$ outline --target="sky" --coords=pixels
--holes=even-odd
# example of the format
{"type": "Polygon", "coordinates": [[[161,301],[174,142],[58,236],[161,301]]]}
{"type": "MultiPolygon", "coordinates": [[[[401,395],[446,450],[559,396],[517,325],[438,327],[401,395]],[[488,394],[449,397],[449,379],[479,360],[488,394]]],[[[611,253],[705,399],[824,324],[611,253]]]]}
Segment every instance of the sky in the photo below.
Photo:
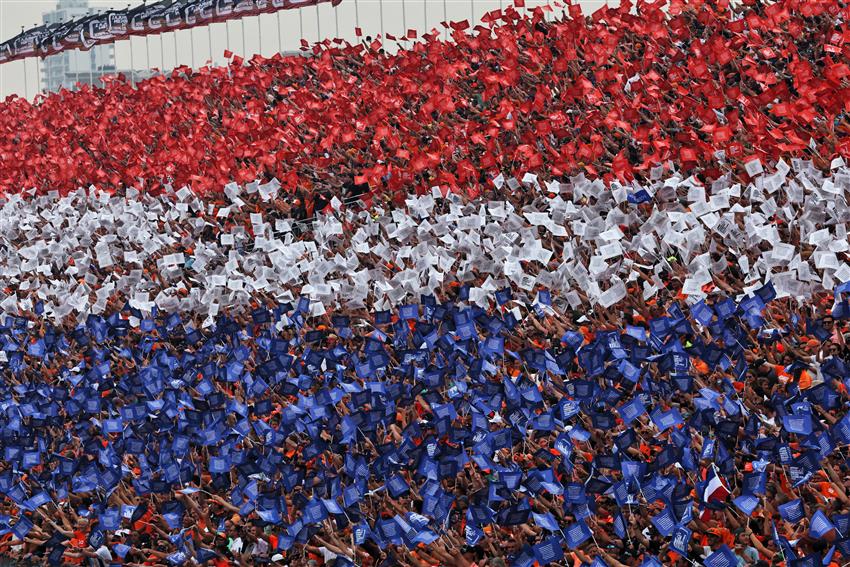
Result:
{"type": "MultiPolygon", "coordinates": [[[[381,32],[402,35],[406,29],[430,30],[444,20],[478,19],[488,11],[509,5],[512,0],[343,0],[336,8],[326,4],[253,17],[155,36],[139,37],[115,43],[116,66],[120,69],[140,69],[159,68],[168,70],[178,65],[202,66],[206,61],[222,64],[224,51],[228,49],[237,55],[272,54],[280,50],[297,50],[302,36],[311,42],[330,37],[339,37],[354,40],[354,29],[359,25],[365,34],[376,35],[381,32]]],[[[22,26],[29,28],[41,22],[42,14],[55,8],[56,0],[0,0],[0,43],[20,33],[22,26]]],[[[38,92],[40,65],[35,58],[0,64],[0,101],[13,94],[33,99],[38,92]]],[[[89,0],[89,6],[96,11],[126,7],[129,1],[89,0]]],[[[581,4],[587,13],[604,4],[604,0],[582,0],[581,4]]],[[[546,4],[547,0],[526,0],[527,8],[546,4]]],[[[131,0],[137,6],[141,0],[131,0]]]]}

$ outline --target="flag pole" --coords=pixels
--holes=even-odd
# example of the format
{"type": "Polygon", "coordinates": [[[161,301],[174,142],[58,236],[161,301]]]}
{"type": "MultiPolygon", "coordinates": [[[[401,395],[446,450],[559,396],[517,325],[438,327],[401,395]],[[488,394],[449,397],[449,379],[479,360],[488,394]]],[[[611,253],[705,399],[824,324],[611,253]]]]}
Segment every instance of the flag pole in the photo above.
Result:
{"type": "Polygon", "coordinates": [[[194,72],[196,66],[195,53],[194,32],[194,28],[189,28],[190,33],[191,53],[191,58],[192,68],[194,72]]]}
{"type": "MultiPolygon", "coordinates": [[[[93,48],[90,52],[88,59],[89,59],[89,83],[92,87],[94,83],[93,78],[93,70],[95,63],[95,56],[96,54],[93,48]]],[[[87,11],[87,15],[91,15],[91,11],[87,11]]]]}
{"type": "Polygon", "coordinates": [[[258,53],[262,56],[263,51],[262,38],[262,29],[261,14],[258,14],[257,18],[258,28],[258,53]]]}
{"type": "Polygon", "coordinates": [[[278,10],[277,15],[277,26],[278,46],[279,48],[278,50],[281,54],[283,51],[283,42],[281,32],[281,23],[282,11],[278,10]]]}
{"type": "Polygon", "coordinates": [[[360,27],[359,18],[359,5],[358,0],[354,0],[355,10],[355,21],[356,27],[360,27]]]}
{"type": "MultiPolygon", "coordinates": [[[[37,48],[35,55],[36,67],[36,92],[34,98],[38,96],[41,92],[41,83],[40,56],[37,48]]],[[[36,22],[35,26],[38,26],[40,23],[36,22]]]]}
{"type": "Polygon", "coordinates": [[[149,44],[149,35],[145,34],[145,45],[146,63],[146,67],[147,67],[149,71],[152,67],[150,55],[149,44]]]}
{"type": "Polygon", "coordinates": [[[334,12],[335,24],[335,39],[339,39],[340,37],[339,25],[338,10],[338,5],[333,7],[334,12]]]}
{"type": "Polygon", "coordinates": [[[402,3],[402,10],[403,34],[405,38],[407,33],[406,12],[406,4],[405,0],[402,0],[401,5],[402,3]]]}
{"type": "MultiPolygon", "coordinates": [[[[145,66],[149,71],[151,68],[150,56],[149,49],[149,37],[147,33],[144,35],[145,43],[145,66]]],[[[142,0],[142,4],[146,4],[147,0],[142,0]]]]}
{"type": "MultiPolygon", "coordinates": [[[[132,35],[128,35],[128,41],[130,53],[130,77],[131,85],[135,87],[134,66],[134,52],[132,40],[132,35]]],[[[130,10],[130,4],[127,4],[127,9],[130,10]]]]}
{"type": "Polygon", "coordinates": [[[244,19],[240,18],[239,20],[242,38],[243,46],[243,56],[246,61],[248,60],[246,38],[244,28],[244,19]]]}
{"type": "MultiPolygon", "coordinates": [[[[23,67],[23,71],[25,87],[25,97],[28,101],[28,86],[27,67],[27,63],[26,65],[27,60],[25,57],[22,61],[23,67]]],[[[22,30],[23,32],[23,27],[22,30]]]]}

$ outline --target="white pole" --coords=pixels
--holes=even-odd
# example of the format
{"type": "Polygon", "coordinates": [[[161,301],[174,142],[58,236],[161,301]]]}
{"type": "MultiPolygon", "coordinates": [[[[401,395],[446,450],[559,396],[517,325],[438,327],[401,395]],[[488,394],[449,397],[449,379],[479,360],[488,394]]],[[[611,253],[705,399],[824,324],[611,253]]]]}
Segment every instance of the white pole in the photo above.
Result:
{"type": "Polygon", "coordinates": [[[321,19],[319,11],[319,6],[318,2],[315,6],[317,21],[317,42],[321,42],[322,40],[321,27],[321,19]]]}
{"type": "MultiPolygon", "coordinates": [[[[444,15],[443,22],[447,23],[448,18],[447,17],[447,11],[446,0],[443,0],[443,11],[444,15]]],[[[447,39],[447,27],[444,27],[444,39],[447,39]]]]}
{"type": "MultiPolygon", "coordinates": [[[[23,68],[23,72],[25,87],[25,97],[28,101],[29,97],[28,90],[27,63],[27,58],[22,59],[23,68]]],[[[24,26],[21,26],[21,32],[23,33],[25,29],[24,26]]]]}
{"type": "MultiPolygon", "coordinates": [[[[93,87],[94,85],[93,74],[93,70],[96,62],[95,59],[95,52],[93,48],[88,54],[89,64],[89,85],[93,87]]],[[[86,13],[91,14],[91,11],[86,13]]]]}
{"type": "Polygon", "coordinates": [[[152,67],[150,54],[149,47],[149,36],[145,34],[145,41],[146,67],[147,67],[149,71],[152,67]]]}
{"type": "Polygon", "coordinates": [[[383,42],[384,36],[384,27],[383,6],[383,0],[379,0],[380,20],[380,28],[382,40],[383,42]]]}
{"type": "Polygon", "coordinates": [[[358,0],[355,0],[354,5],[355,3],[355,17],[356,27],[360,27],[359,18],[359,5],[358,0]]]}
{"type": "Polygon", "coordinates": [[[178,53],[177,34],[176,29],[173,33],[174,55],[174,67],[172,68],[176,68],[178,65],[177,55],[178,53]]]}
{"type": "Polygon", "coordinates": [[[403,31],[403,36],[406,37],[407,30],[406,17],[406,5],[405,0],[401,0],[402,9],[403,31]]]}
{"type": "Polygon", "coordinates": [[[130,73],[131,85],[135,86],[135,73],[134,68],[135,70],[134,59],[134,51],[133,46],[132,37],[128,37],[128,41],[130,48],[130,73]]]}
{"type": "Polygon", "coordinates": [[[338,5],[333,7],[334,12],[335,24],[335,39],[341,38],[340,37],[339,25],[338,10],[338,5]]]}
{"type": "MultiPolygon", "coordinates": [[[[135,86],[134,59],[134,50],[133,46],[132,35],[128,35],[128,41],[130,53],[130,81],[132,86],[135,86]]],[[[126,10],[129,11],[132,5],[128,3],[126,6],[126,10]]],[[[132,30],[129,30],[130,34],[132,34],[132,30]]],[[[128,28],[130,23],[128,22],[128,28]]]]}
{"type": "Polygon", "coordinates": [[[189,29],[190,33],[191,53],[191,61],[193,71],[196,67],[195,53],[194,34],[194,28],[189,29]]]}
{"type": "Polygon", "coordinates": [[[25,97],[28,101],[29,99],[28,82],[27,64],[27,60],[26,58],[22,60],[23,68],[23,72],[25,87],[25,97]]]}
{"type": "Polygon", "coordinates": [[[164,51],[164,33],[159,34],[160,44],[160,71],[164,76],[165,72],[164,51]]]}
{"type": "MultiPolygon", "coordinates": [[[[36,48],[35,56],[36,70],[36,90],[35,94],[34,99],[41,93],[41,79],[40,60],[40,56],[38,48],[36,48]]],[[[35,26],[38,26],[40,23],[36,22],[35,26]]]]}
{"type": "Polygon", "coordinates": [[[74,52],[75,56],[75,82],[74,84],[76,88],[80,80],[79,75],[79,69],[80,63],[82,59],[82,53],[78,47],[74,52]]]}
{"type": "Polygon", "coordinates": [[[240,18],[239,20],[242,38],[243,46],[243,56],[246,61],[248,60],[247,49],[246,38],[244,28],[244,19],[240,18]]]}
{"type": "MultiPolygon", "coordinates": [[[[151,67],[149,49],[149,40],[146,32],[144,36],[145,44],[145,64],[144,68],[150,69],[151,67]]],[[[142,0],[142,4],[146,4],[148,0],[142,0]]]]}
{"type": "Polygon", "coordinates": [[[210,56],[209,58],[212,65],[214,62],[214,57],[213,52],[212,41],[211,24],[208,24],[207,27],[208,32],[208,36],[209,52],[210,56]]]}
{"type": "Polygon", "coordinates": [[[277,13],[277,31],[279,48],[278,52],[282,53],[284,49],[283,46],[283,41],[281,33],[281,23],[282,11],[279,10],[277,13]]]}
{"type": "Polygon", "coordinates": [[[303,18],[303,13],[300,8],[299,10],[298,8],[299,21],[300,35],[300,39],[304,39],[303,18]]]}
{"type": "Polygon", "coordinates": [[[263,52],[262,37],[262,28],[261,15],[257,15],[258,31],[258,53],[262,56],[263,52]]]}

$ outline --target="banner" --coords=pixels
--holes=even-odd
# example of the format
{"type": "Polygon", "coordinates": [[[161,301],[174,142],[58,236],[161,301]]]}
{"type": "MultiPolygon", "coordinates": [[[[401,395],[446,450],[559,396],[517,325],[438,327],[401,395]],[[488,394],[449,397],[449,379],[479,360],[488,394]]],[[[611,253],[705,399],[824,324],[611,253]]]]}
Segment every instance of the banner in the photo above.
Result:
{"type": "Polygon", "coordinates": [[[41,26],[25,31],[0,45],[0,63],[36,56],[45,57],[71,49],[89,50],[97,45],[113,43],[133,35],[143,36],[178,30],[288,9],[294,9],[329,2],[336,7],[342,0],[164,0],[155,4],[138,6],[124,10],[113,10],[100,14],[87,16],[70,22],[41,26]]]}

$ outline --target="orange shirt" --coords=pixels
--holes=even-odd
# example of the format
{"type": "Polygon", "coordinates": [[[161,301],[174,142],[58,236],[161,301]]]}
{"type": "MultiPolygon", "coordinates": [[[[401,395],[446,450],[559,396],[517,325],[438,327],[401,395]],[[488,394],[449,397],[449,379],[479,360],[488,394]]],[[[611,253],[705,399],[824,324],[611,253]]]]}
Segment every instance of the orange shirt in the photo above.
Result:
{"type": "Polygon", "coordinates": [[[812,380],[811,376],[807,370],[803,370],[800,375],[799,381],[798,382],[798,386],[800,390],[804,390],[808,389],[812,387],[812,380]]]}

